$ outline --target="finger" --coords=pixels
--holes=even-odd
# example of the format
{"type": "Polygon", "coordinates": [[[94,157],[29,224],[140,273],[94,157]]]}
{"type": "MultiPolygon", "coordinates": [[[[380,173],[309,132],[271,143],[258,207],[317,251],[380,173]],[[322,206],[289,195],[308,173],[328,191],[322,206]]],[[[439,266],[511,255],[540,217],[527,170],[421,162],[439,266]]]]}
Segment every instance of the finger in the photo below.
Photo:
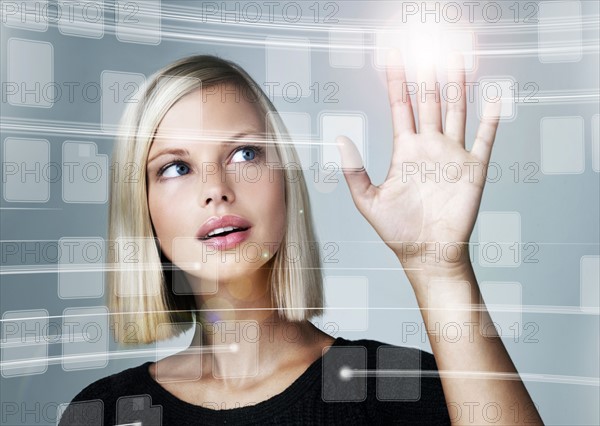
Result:
{"type": "Polygon", "coordinates": [[[495,139],[501,111],[501,101],[496,102],[486,102],[484,107],[483,116],[479,126],[474,144],[471,150],[472,155],[476,157],[481,162],[488,165],[493,145],[495,139]]]}
{"type": "Polygon", "coordinates": [[[452,92],[455,96],[448,96],[449,99],[446,101],[445,134],[452,139],[460,143],[464,148],[465,144],[466,108],[467,108],[466,95],[466,90],[464,66],[464,58],[459,52],[451,55],[449,59],[448,82],[449,84],[448,89],[452,88],[452,92]]]}
{"type": "Polygon", "coordinates": [[[435,67],[432,63],[422,63],[419,64],[418,75],[418,81],[419,85],[418,92],[418,111],[419,133],[441,133],[442,129],[440,96],[435,67]]]}
{"type": "Polygon", "coordinates": [[[388,90],[388,94],[392,115],[394,140],[399,140],[403,135],[416,133],[416,129],[415,124],[411,100],[407,90],[405,71],[403,61],[400,52],[396,49],[392,49],[388,52],[387,59],[386,70],[388,90]]]}
{"type": "Polygon", "coordinates": [[[369,199],[373,186],[364,166],[361,155],[352,140],[344,136],[337,136],[336,141],[342,160],[342,171],[346,180],[352,197],[359,211],[364,212],[369,199]]]}

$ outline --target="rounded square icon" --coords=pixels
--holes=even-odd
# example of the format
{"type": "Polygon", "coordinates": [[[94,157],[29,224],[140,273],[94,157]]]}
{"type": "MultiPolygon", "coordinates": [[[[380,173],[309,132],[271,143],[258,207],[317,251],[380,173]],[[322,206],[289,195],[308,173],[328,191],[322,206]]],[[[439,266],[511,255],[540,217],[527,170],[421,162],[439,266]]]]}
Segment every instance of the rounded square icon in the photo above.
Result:
{"type": "Polygon", "coordinates": [[[95,142],[65,141],[62,147],[63,164],[62,183],[62,194],[63,202],[68,203],[97,203],[102,204],[108,201],[109,172],[108,159],[108,155],[104,154],[98,154],[98,147],[95,142]]]}
{"type": "Polygon", "coordinates": [[[591,132],[592,136],[592,168],[596,173],[600,172],[600,114],[595,114],[592,118],[592,130],[591,132]]]}
{"type": "Polygon", "coordinates": [[[9,104],[17,106],[44,108],[51,108],[55,100],[53,89],[58,85],[54,80],[54,47],[52,43],[40,41],[15,38],[9,38],[7,45],[7,82],[3,83],[6,98],[9,104]]]}
{"type": "Polygon", "coordinates": [[[594,255],[585,255],[580,260],[580,306],[583,311],[594,312],[597,314],[600,308],[600,256],[594,255]]]}
{"type": "Polygon", "coordinates": [[[538,60],[543,63],[580,62],[583,56],[582,51],[582,33],[583,29],[582,20],[582,5],[580,1],[574,0],[566,1],[543,1],[539,2],[537,14],[538,30],[538,60]]]}
{"type": "Polygon", "coordinates": [[[98,369],[106,367],[109,361],[109,341],[110,337],[109,326],[109,309],[105,306],[97,306],[95,307],[67,308],[63,311],[63,320],[62,329],[64,334],[62,340],[62,351],[63,355],[61,359],[62,368],[66,371],[93,369],[98,369]]]}
{"type": "Polygon", "coordinates": [[[3,148],[3,171],[2,175],[3,185],[3,199],[8,202],[48,202],[50,198],[50,184],[54,182],[60,174],[56,165],[50,161],[50,143],[47,139],[9,138],[4,139],[3,148]]]}
{"type": "Polygon", "coordinates": [[[322,399],[326,402],[360,402],[365,400],[367,396],[367,379],[366,375],[367,361],[367,349],[363,346],[355,346],[357,347],[345,346],[341,347],[331,346],[322,358],[322,399]]]}
{"type": "Polygon", "coordinates": [[[571,117],[543,117],[540,122],[541,164],[541,169],[544,174],[582,174],[585,170],[585,152],[584,129],[584,117],[576,116],[571,117]]]}
{"type": "Polygon", "coordinates": [[[519,212],[480,212],[477,219],[478,224],[479,260],[480,266],[489,267],[516,267],[520,266],[522,257],[521,234],[521,216],[519,212]]]}
{"type": "Polygon", "coordinates": [[[377,374],[376,378],[377,386],[376,394],[378,400],[389,401],[418,401],[421,396],[421,350],[413,348],[384,345],[377,348],[377,374]]]}
{"type": "Polygon", "coordinates": [[[503,121],[512,121],[516,119],[517,111],[517,107],[515,89],[515,79],[509,76],[505,77],[497,76],[499,77],[488,77],[480,79],[477,86],[479,90],[478,103],[478,117],[480,120],[486,118],[498,118],[503,121]]]}
{"type": "Polygon", "coordinates": [[[50,327],[47,309],[36,309],[34,310],[6,311],[2,316],[0,327],[2,342],[0,354],[0,372],[3,377],[13,377],[46,373],[49,364],[48,353],[48,346],[53,337],[51,334],[54,327],[50,327]]]}
{"type": "Polygon", "coordinates": [[[69,238],[60,238],[59,244],[58,285],[58,295],[61,299],[88,298],[102,297],[104,293],[105,245],[102,237],[79,238],[69,238]]]}

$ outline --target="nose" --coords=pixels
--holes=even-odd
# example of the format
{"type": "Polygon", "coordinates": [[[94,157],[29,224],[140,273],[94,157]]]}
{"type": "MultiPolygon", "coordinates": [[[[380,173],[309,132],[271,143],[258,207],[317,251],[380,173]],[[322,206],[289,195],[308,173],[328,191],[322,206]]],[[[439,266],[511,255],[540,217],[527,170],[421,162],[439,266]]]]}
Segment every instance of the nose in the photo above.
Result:
{"type": "Polygon", "coordinates": [[[233,191],[229,185],[225,176],[224,175],[222,167],[216,166],[217,169],[213,172],[208,172],[202,176],[202,180],[199,203],[203,207],[207,207],[212,204],[218,205],[222,203],[232,203],[235,199],[233,191]]]}

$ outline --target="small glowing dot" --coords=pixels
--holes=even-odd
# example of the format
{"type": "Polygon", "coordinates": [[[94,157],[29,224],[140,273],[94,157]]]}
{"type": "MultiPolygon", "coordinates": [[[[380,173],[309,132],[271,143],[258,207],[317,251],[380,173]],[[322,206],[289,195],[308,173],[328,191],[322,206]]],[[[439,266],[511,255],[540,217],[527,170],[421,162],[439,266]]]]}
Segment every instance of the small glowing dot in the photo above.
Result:
{"type": "Polygon", "coordinates": [[[340,370],[339,374],[341,379],[346,381],[351,379],[352,377],[352,372],[350,368],[346,367],[342,367],[340,370]]]}
{"type": "Polygon", "coordinates": [[[264,252],[263,255],[264,258],[268,258],[268,253],[266,252],[264,252]]]}
{"type": "Polygon", "coordinates": [[[299,212],[301,214],[303,214],[303,209],[300,209],[299,212]]]}
{"type": "Polygon", "coordinates": [[[201,268],[201,263],[199,262],[194,262],[193,267],[196,270],[200,270],[201,268]]]}
{"type": "Polygon", "coordinates": [[[229,345],[230,347],[230,351],[235,353],[239,351],[239,345],[234,343],[234,344],[229,345]]]}

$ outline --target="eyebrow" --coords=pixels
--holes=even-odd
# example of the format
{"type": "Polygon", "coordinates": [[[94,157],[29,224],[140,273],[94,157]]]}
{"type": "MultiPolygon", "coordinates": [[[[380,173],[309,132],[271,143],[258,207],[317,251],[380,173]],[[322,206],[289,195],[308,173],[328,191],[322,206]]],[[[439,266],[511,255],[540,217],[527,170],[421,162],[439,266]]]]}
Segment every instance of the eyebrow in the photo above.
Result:
{"type": "MultiPolygon", "coordinates": [[[[148,160],[147,164],[149,164],[161,156],[169,154],[177,156],[190,156],[188,149],[178,148],[167,148],[158,152],[158,153],[148,160]]],[[[229,144],[236,143],[238,139],[248,135],[259,135],[262,133],[255,130],[247,130],[238,133],[227,139],[222,140],[221,143],[229,144]]]]}

